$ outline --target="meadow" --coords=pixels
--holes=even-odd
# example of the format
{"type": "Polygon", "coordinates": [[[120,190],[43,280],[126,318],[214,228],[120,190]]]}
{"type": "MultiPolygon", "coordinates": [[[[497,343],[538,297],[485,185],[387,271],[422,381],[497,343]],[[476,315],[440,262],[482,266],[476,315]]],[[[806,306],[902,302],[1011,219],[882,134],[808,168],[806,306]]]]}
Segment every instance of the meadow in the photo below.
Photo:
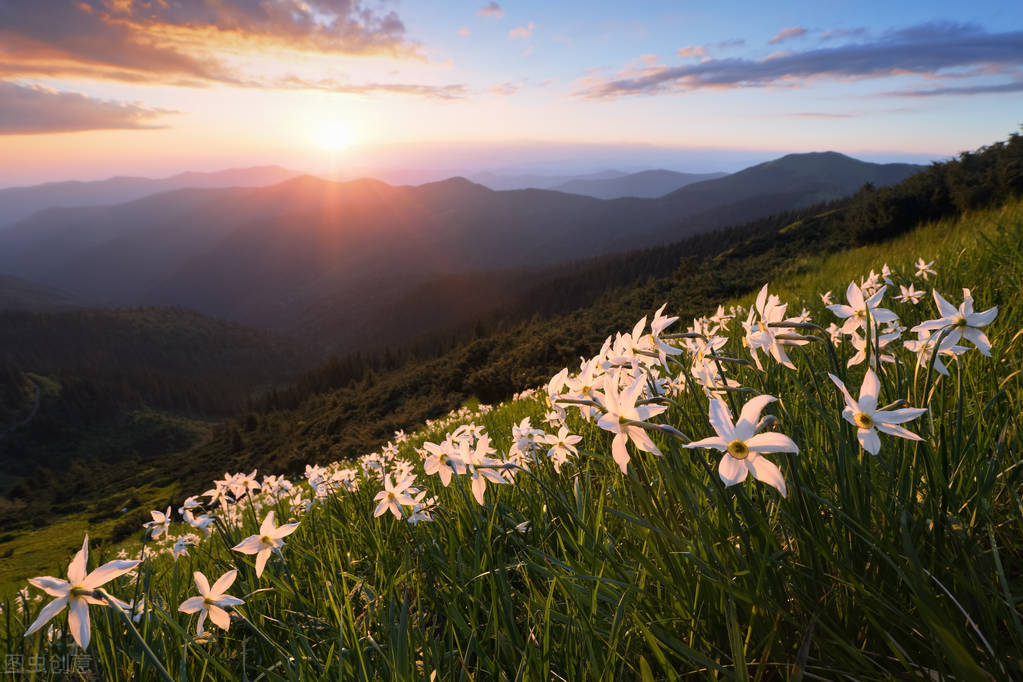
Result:
{"type": "Polygon", "coordinates": [[[699,320],[672,320],[652,310],[635,310],[642,320],[545,385],[494,407],[472,403],[359,459],[306,468],[306,477],[289,480],[260,472],[227,475],[164,519],[155,513],[144,543],[93,549],[5,600],[0,618],[0,653],[28,679],[65,678],[53,661],[76,661],[75,679],[301,679],[502,680],[561,679],[1013,679],[1023,676],[1020,432],[1023,316],[1015,300],[1023,288],[1023,202],[925,225],[886,242],[826,256],[794,256],[792,274],[770,281],[759,296],[724,302],[699,320]],[[941,311],[936,291],[958,311],[941,311]],[[975,311],[959,307],[971,295],[975,311]]]}

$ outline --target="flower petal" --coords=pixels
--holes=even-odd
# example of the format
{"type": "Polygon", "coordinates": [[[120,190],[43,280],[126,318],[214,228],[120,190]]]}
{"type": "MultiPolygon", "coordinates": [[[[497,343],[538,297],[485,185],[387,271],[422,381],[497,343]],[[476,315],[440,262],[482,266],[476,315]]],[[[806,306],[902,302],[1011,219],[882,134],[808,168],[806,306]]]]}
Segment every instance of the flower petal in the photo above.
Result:
{"type": "Polygon", "coordinates": [[[203,597],[201,596],[195,596],[185,600],[179,605],[178,610],[185,613],[196,613],[204,608],[203,597]]]}
{"type": "Polygon", "coordinates": [[[729,409],[725,403],[717,397],[710,401],[709,408],[709,420],[719,437],[726,441],[730,441],[734,439],[734,429],[729,409]]]}
{"type": "Polygon", "coordinates": [[[68,603],[68,597],[64,596],[52,601],[42,609],[35,620],[25,633],[25,636],[29,636],[63,610],[68,603]]]}
{"type": "Polygon", "coordinates": [[[626,445],[628,438],[625,434],[617,434],[612,441],[612,456],[614,460],[619,466],[623,474],[627,474],[627,468],[630,458],[626,445]]]}
{"type": "Polygon", "coordinates": [[[296,523],[285,524],[277,528],[271,536],[274,538],[282,538],[287,536],[294,532],[300,524],[296,522],[296,523]]]}
{"type": "Polygon", "coordinates": [[[859,408],[857,401],[853,399],[845,385],[839,378],[834,375],[829,373],[828,375],[841,392],[846,402],[847,407],[857,412],[859,408]]]}
{"type": "Polygon", "coordinates": [[[217,596],[222,595],[229,589],[235,580],[238,572],[237,569],[232,569],[221,576],[211,588],[210,592],[217,596]]]}
{"type": "Polygon", "coordinates": [[[774,396],[764,394],[756,396],[745,403],[742,407],[739,420],[736,423],[734,429],[734,438],[740,440],[749,440],[756,432],[756,427],[759,421],[762,410],[767,405],[777,400],[774,396]]]}
{"type": "Polygon", "coordinates": [[[922,441],[923,438],[901,426],[876,423],[875,425],[878,431],[891,435],[911,440],[922,441]]]}
{"type": "Polygon", "coordinates": [[[87,571],[88,547],[88,536],[86,535],[81,549],[76,554],[68,568],[68,580],[73,584],[79,583],[85,578],[87,571]]]}
{"type": "Polygon", "coordinates": [[[751,456],[747,461],[748,466],[756,479],[769,485],[777,489],[784,498],[787,494],[786,485],[782,474],[779,468],[773,463],[763,457],[757,456],[755,457],[751,456]]]}
{"type": "Polygon", "coordinates": [[[874,422],[884,424],[898,424],[913,420],[925,413],[927,410],[923,408],[903,408],[901,409],[885,411],[876,411],[873,416],[874,422]]]}
{"type": "Polygon", "coordinates": [[[83,587],[90,589],[94,589],[130,571],[140,564],[142,560],[115,560],[105,564],[91,572],[82,582],[83,587]]]}
{"type": "Polygon", "coordinates": [[[260,578],[271,552],[270,548],[265,548],[258,552],[256,556],[255,567],[257,578],[260,578]]]}
{"type": "Polygon", "coordinates": [[[872,428],[868,429],[858,429],[857,437],[863,449],[873,455],[878,454],[880,447],[880,440],[876,431],[872,428]]]}
{"type": "Polygon", "coordinates": [[[773,453],[784,452],[799,453],[798,446],[787,436],[783,434],[774,432],[764,432],[756,435],[746,441],[746,444],[752,452],[759,453],[773,453]]]}
{"type": "Polygon", "coordinates": [[[725,440],[718,437],[710,437],[685,444],[683,447],[691,449],[698,448],[702,448],[715,449],[721,451],[726,451],[728,443],[725,440]]]}
{"type": "Polygon", "coordinates": [[[32,585],[55,597],[67,596],[71,584],[67,581],[49,576],[43,576],[41,577],[31,578],[28,582],[32,585]]]}
{"type": "Polygon", "coordinates": [[[87,648],[91,638],[89,612],[87,602],[81,599],[74,599],[70,601],[69,612],[69,628],[76,642],[83,650],[87,648]]]}
{"type": "Polygon", "coordinates": [[[209,595],[210,589],[208,581],[204,574],[199,571],[195,571],[193,574],[194,581],[201,596],[209,595]]]}
{"type": "Polygon", "coordinates": [[[880,383],[876,373],[868,366],[861,386],[858,405],[860,411],[869,415],[875,411],[880,388],[880,383]]]}
{"type": "Polygon", "coordinates": [[[729,454],[725,454],[721,459],[719,463],[719,475],[726,486],[730,486],[740,483],[745,480],[749,471],[745,461],[736,459],[729,454]]]}
{"type": "Polygon", "coordinates": [[[260,535],[271,535],[276,527],[274,521],[274,511],[270,510],[262,522],[260,528],[260,535]]]}
{"type": "Polygon", "coordinates": [[[259,552],[264,548],[260,535],[253,535],[246,538],[232,548],[235,551],[245,554],[255,554],[259,552]]]}

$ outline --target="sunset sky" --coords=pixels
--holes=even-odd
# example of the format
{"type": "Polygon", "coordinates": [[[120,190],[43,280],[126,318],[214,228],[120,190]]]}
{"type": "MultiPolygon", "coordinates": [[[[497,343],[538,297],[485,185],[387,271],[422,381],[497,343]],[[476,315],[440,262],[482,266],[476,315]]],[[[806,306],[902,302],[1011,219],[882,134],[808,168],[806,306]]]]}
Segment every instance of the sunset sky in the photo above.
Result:
{"type": "Polygon", "coordinates": [[[932,160],[1004,138],[1023,124],[1023,3],[998,0],[899,2],[524,2],[301,0],[0,0],[0,186],[126,174],[161,176],[177,172],[276,163],[304,170],[350,174],[405,168],[591,170],[656,166],[693,171],[730,170],[783,152],[834,149],[872,160],[932,160]]]}

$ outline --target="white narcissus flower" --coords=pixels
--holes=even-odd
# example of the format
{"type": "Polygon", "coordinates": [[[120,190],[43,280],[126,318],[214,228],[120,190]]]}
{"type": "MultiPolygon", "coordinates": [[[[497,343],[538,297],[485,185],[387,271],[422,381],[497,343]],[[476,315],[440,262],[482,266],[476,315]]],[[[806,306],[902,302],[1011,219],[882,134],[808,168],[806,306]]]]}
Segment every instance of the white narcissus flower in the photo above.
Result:
{"type": "Polygon", "coordinates": [[[623,474],[627,473],[627,467],[630,457],[626,444],[630,439],[639,450],[658,455],[662,454],[639,423],[643,422],[665,411],[668,407],[660,405],[636,405],[637,400],[643,395],[644,383],[644,375],[638,375],[626,389],[618,391],[618,374],[606,376],[604,391],[606,413],[598,419],[598,426],[615,434],[612,444],[612,457],[619,466],[623,474]]]}
{"type": "Polygon", "coordinates": [[[230,625],[230,617],[225,608],[243,604],[244,600],[225,594],[237,577],[237,570],[233,569],[222,575],[211,588],[203,573],[195,571],[193,575],[196,586],[200,594],[185,600],[179,607],[179,611],[186,613],[200,613],[197,625],[197,635],[203,635],[205,619],[208,615],[215,625],[226,631],[230,625]]]}
{"type": "Polygon", "coordinates": [[[743,407],[738,421],[733,425],[731,413],[726,404],[719,398],[711,399],[709,409],[709,422],[716,432],[716,436],[689,443],[686,448],[706,448],[715,449],[725,453],[719,463],[719,475],[727,487],[743,482],[750,473],[758,480],[774,487],[784,496],[788,493],[783,476],[778,466],[761,456],[767,453],[789,452],[798,454],[798,447],[787,435],[771,432],[757,433],[757,426],[760,420],[760,414],[764,407],[778,399],[769,395],[760,395],[749,400],[743,407]]]}
{"type": "Polygon", "coordinates": [[[964,338],[973,343],[982,354],[990,357],[991,345],[987,337],[979,328],[985,326],[994,320],[998,311],[997,305],[981,313],[973,312],[974,301],[970,290],[964,287],[963,292],[964,301],[958,308],[947,301],[935,289],[932,294],[942,318],[930,320],[913,327],[910,331],[935,333],[946,327],[952,328],[945,338],[952,345],[964,338]]]}
{"type": "Polygon", "coordinates": [[[283,525],[278,528],[274,522],[274,511],[270,510],[261,524],[259,534],[250,536],[235,546],[232,550],[247,554],[256,554],[256,560],[255,565],[257,578],[261,577],[265,565],[272,551],[280,553],[280,549],[285,543],[283,538],[291,534],[299,526],[297,522],[283,525]]]}
{"type": "Polygon", "coordinates": [[[165,512],[155,511],[151,511],[152,520],[143,524],[143,527],[150,530],[152,534],[152,539],[157,540],[162,534],[169,533],[169,527],[171,520],[171,506],[168,506],[165,512]]]}
{"type": "Polygon", "coordinates": [[[830,305],[826,307],[837,316],[845,319],[842,329],[843,333],[848,334],[866,325],[868,315],[875,325],[891,322],[898,319],[898,315],[890,310],[878,307],[884,295],[886,287],[882,286],[872,295],[867,298],[864,297],[864,293],[855,282],[850,282],[846,294],[848,305],[842,304],[830,305]]]}
{"type": "Polygon", "coordinates": [[[832,294],[832,290],[828,290],[828,291],[824,293],[819,295],[822,301],[825,306],[833,304],[832,294]]]}
{"type": "Polygon", "coordinates": [[[881,443],[877,431],[907,439],[919,441],[924,440],[919,436],[898,425],[915,419],[927,411],[922,408],[907,408],[891,410],[878,410],[877,405],[880,383],[874,371],[868,367],[861,386],[859,400],[854,400],[843,382],[835,375],[828,375],[840,390],[846,402],[842,415],[847,421],[858,428],[857,437],[863,449],[875,456],[879,452],[881,443]]]}
{"type": "Polygon", "coordinates": [[[373,500],[379,503],[374,512],[374,518],[378,517],[390,510],[395,517],[400,520],[402,516],[401,506],[415,507],[415,501],[405,492],[413,483],[415,476],[409,476],[399,481],[398,485],[393,484],[389,474],[385,474],[383,482],[384,489],[376,494],[373,500]]]}
{"type": "Polygon", "coordinates": [[[428,442],[423,444],[423,448],[431,454],[423,461],[424,472],[428,475],[438,474],[444,487],[449,485],[453,474],[464,475],[466,471],[465,464],[456,454],[450,441],[446,440],[440,445],[428,442]]]}
{"type": "Polygon", "coordinates": [[[925,292],[921,290],[916,290],[913,284],[908,287],[900,284],[900,295],[896,297],[900,302],[916,305],[923,296],[925,292]]]}
{"type": "Polygon", "coordinates": [[[917,277],[921,277],[925,280],[927,280],[929,275],[936,275],[936,271],[932,269],[932,267],[936,261],[925,262],[923,258],[918,258],[915,264],[917,270],[915,274],[917,277]]]}
{"type": "Polygon", "coordinates": [[[750,310],[746,320],[743,324],[747,334],[742,342],[748,347],[758,369],[763,369],[757,351],[759,349],[772,356],[780,364],[790,369],[796,369],[786,352],[785,346],[806,345],[809,341],[790,330],[771,327],[771,324],[786,322],[796,322],[796,319],[785,319],[785,313],[788,304],[782,304],[776,295],[768,295],[768,284],[765,284],[758,294],[755,304],[750,310]]]}
{"type": "Polygon", "coordinates": [[[551,446],[547,453],[553,464],[556,472],[560,473],[560,466],[564,463],[571,457],[577,456],[578,452],[575,446],[582,440],[581,436],[570,434],[568,427],[563,425],[559,430],[558,434],[546,434],[543,439],[545,443],[551,446]]]}
{"type": "Polygon", "coordinates": [[[28,583],[57,598],[43,608],[24,636],[32,634],[63,610],[65,606],[69,606],[69,627],[76,643],[83,649],[87,649],[91,635],[88,604],[107,605],[107,602],[92,595],[93,591],[109,581],[130,571],[139,564],[141,560],[117,560],[109,562],[87,574],[88,548],[88,537],[86,534],[82,547],[72,560],[67,572],[68,580],[64,580],[47,576],[31,578],[28,583]]]}

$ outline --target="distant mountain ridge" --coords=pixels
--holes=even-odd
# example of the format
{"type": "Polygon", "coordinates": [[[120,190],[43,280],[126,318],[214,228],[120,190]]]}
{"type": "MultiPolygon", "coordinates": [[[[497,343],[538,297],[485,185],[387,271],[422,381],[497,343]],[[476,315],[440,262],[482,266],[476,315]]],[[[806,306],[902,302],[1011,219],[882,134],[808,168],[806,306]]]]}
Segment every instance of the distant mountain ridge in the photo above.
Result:
{"type": "Polygon", "coordinates": [[[273,185],[296,176],[299,172],[272,165],[210,172],[187,172],[161,179],[124,176],[113,177],[105,180],[88,182],[74,181],[44,183],[40,185],[0,189],[0,230],[41,210],[56,207],[75,207],[117,204],[160,193],[185,188],[202,188],[251,187],[273,185]]]}
{"type": "Polygon", "coordinates": [[[645,198],[658,198],[693,183],[725,177],[726,173],[705,173],[699,174],[683,173],[667,170],[649,170],[612,178],[588,179],[577,179],[552,187],[553,190],[605,199],[611,199],[628,197],[645,198]]]}
{"type": "MultiPolygon", "coordinates": [[[[455,292],[459,274],[494,271],[494,285],[483,283],[479,274],[470,278],[482,290],[494,291],[513,269],[538,267],[674,242],[694,234],[851,194],[865,183],[892,184],[919,169],[905,164],[878,166],[833,153],[791,155],[720,178],[694,183],[659,198],[625,198],[609,200],[539,189],[495,191],[460,177],[423,185],[396,187],[371,179],[338,183],[303,175],[269,187],[177,190],[113,206],[45,210],[0,233],[0,271],[72,293],[80,298],[108,305],[174,305],[307,339],[326,330],[346,330],[337,340],[348,350],[390,342],[389,331],[366,321],[373,317],[403,318],[425,291],[455,292]]],[[[479,298],[453,294],[433,308],[449,306],[451,319],[460,318],[456,307],[479,298]]]]}

